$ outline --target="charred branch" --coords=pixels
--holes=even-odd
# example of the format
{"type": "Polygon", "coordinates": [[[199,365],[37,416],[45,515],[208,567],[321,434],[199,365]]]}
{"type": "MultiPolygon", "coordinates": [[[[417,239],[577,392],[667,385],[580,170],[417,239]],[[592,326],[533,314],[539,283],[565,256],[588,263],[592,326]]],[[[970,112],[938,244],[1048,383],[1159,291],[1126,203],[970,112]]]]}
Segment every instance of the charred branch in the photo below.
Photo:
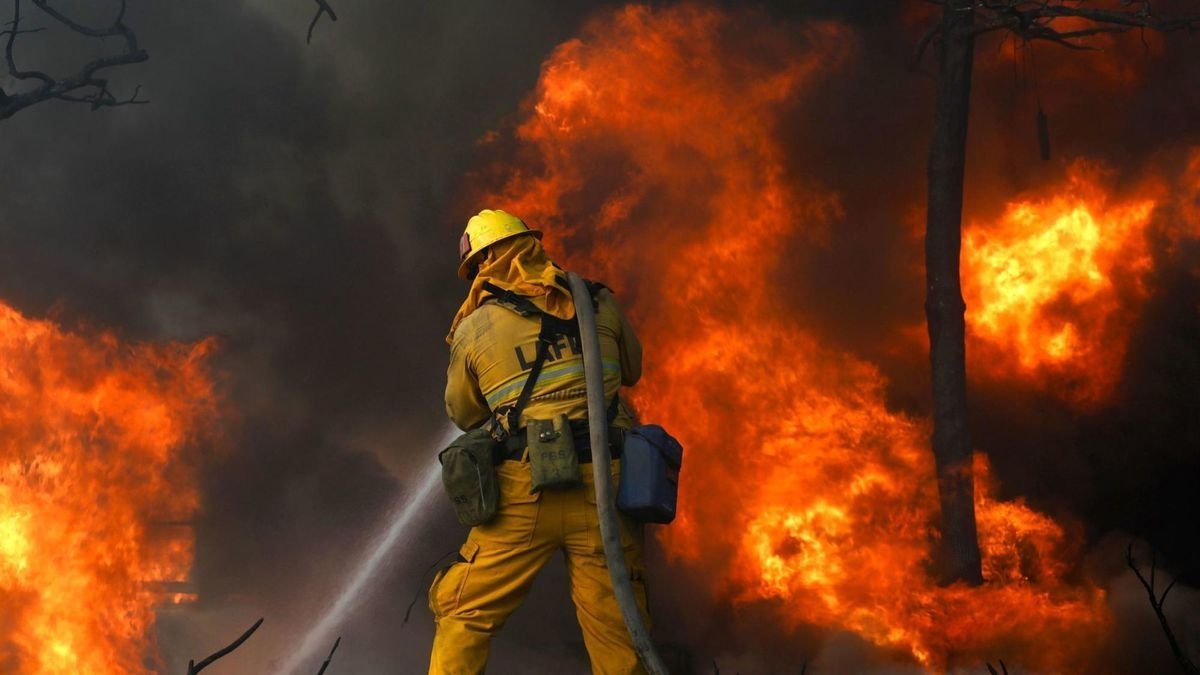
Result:
{"type": "MultiPolygon", "coordinates": [[[[1063,0],[981,0],[956,10],[974,14],[977,22],[971,32],[975,35],[1005,30],[1027,41],[1043,40],[1074,50],[1095,50],[1092,46],[1079,42],[1083,38],[1098,35],[1123,33],[1135,30],[1151,30],[1161,32],[1200,31],[1200,12],[1186,16],[1167,17],[1156,14],[1151,0],[1126,0],[1120,4],[1129,9],[1089,7],[1086,0],[1071,2],[1063,0]],[[1080,19],[1091,25],[1064,30],[1057,29],[1053,24],[1059,19],[1080,19]]],[[[935,4],[945,5],[947,0],[929,0],[935,4]]],[[[918,51],[918,58],[924,50],[922,46],[918,51]]],[[[928,38],[922,38],[922,43],[928,43],[928,38]]]]}
{"type": "Polygon", "coordinates": [[[261,618],[256,622],[237,639],[232,643],[209,656],[198,663],[189,660],[187,675],[195,675],[214,662],[235,650],[243,644],[263,623],[264,619],[261,618]]]}
{"type": "Polygon", "coordinates": [[[22,28],[21,0],[13,0],[13,14],[7,30],[0,33],[4,39],[6,73],[14,80],[37,85],[30,89],[12,94],[0,89],[0,120],[6,119],[23,109],[42,101],[53,100],[88,104],[91,110],[107,107],[147,103],[138,98],[140,87],[135,89],[131,96],[118,98],[110,92],[104,71],[115,67],[143,62],[149,58],[147,52],[139,47],[136,35],[124,22],[126,2],[121,0],[117,14],[111,24],[98,28],[80,23],[49,4],[48,0],[30,0],[43,16],[77,34],[94,39],[119,38],[122,48],[119,52],[106,55],[84,63],[75,74],[58,78],[37,70],[24,70],[17,65],[14,49],[18,36],[43,31],[44,27],[22,28]]]}
{"type": "Polygon", "coordinates": [[[321,666],[317,674],[318,675],[324,675],[332,660],[334,654],[340,643],[340,636],[335,641],[335,642],[329,654],[321,666]]]}
{"type": "Polygon", "coordinates": [[[1127,549],[1126,559],[1127,565],[1134,573],[1146,592],[1151,606],[1166,638],[1173,654],[1182,671],[1189,675],[1200,675],[1200,671],[1181,648],[1170,626],[1163,609],[1167,597],[1177,581],[1173,579],[1160,594],[1156,586],[1157,581],[1156,577],[1157,567],[1156,553],[1152,550],[1149,573],[1149,578],[1143,575],[1135,559],[1133,551],[1134,545],[1131,541],[1127,549]]]}
{"type": "MultiPolygon", "coordinates": [[[[1150,30],[1160,32],[1200,31],[1200,13],[1173,17],[1161,17],[1155,13],[1151,0],[1125,0],[1121,4],[1129,9],[1096,8],[1087,6],[1087,0],[979,0],[973,3],[956,3],[951,11],[973,15],[975,19],[969,35],[974,36],[1000,31],[1005,31],[1027,42],[1040,41],[1050,42],[1072,50],[1093,51],[1097,48],[1087,44],[1082,39],[1093,36],[1150,30]],[[1076,21],[1070,29],[1059,29],[1053,23],[1062,19],[1078,19],[1090,24],[1080,27],[1076,21]]],[[[931,44],[941,40],[944,22],[940,21],[930,27],[918,41],[910,67],[915,70],[931,44]]],[[[949,0],[926,0],[930,3],[946,7],[949,0]]]]}
{"type": "Polygon", "coordinates": [[[339,19],[332,7],[328,4],[327,0],[315,0],[318,6],[317,10],[309,25],[307,33],[306,44],[310,44],[313,34],[315,28],[322,15],[328,15],[331,21],[335,22],[339,19]]]}
{"type": "Polygon", "coordinates": [[[942,22],[931,25],[922,36],[918,43],[910,62],[909,69],[914,71],[919,69],[919,66],[924,56],[930,45],[934,43],[942,34],[942,22]]]}

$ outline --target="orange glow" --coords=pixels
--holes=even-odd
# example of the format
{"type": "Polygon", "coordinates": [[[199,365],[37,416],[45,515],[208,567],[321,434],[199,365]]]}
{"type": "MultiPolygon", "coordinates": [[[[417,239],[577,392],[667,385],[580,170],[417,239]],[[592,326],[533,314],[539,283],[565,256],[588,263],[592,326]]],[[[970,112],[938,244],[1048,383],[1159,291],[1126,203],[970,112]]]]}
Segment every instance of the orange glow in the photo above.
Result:
{"type": "Polygon", "coordinates": [[[632,6],[597,18],[551,55],[516,127],[517,152],[475,178],[482,186],[479,203],[512,211],[547,230],[548,247],[564,265],[615,286],[638,327],[646,352],[646,376],[631,393],[643,419],[671,428],[687,448],[682,477],[679,520],[657,532],[673,562],[708,574],[710,590],[736,602],[774,606],[784,632],[806,626],[851,631],[904,659],[935,669],[979,662],[1003,650],[1006,659],[1042,670],[1069,671],[1103,636],[1108,624],[1102,590],[1067,578],[1077,554],[1061,526],[1021,504],[992,498],[985,461],[979,459],[979,525],[988,582],[983,588],[939,587],[928,571],[937,536],[938,501],[926,422],[886,409],[882,374],[872,365],[819,340],[806,326],[806,317],[789,312],[788,290],[772,284],[789,248],[823,245],[829,228],[842,225],[839,197],[823,186],[789,175],[786,158],[804,151],[781,142],[777,116],[784,105],[818,100],[821,78],[845,76],[844,66],[856,57],[856,34],[839,24],[780,25],[758,14],[684,5],[663,9],[632,6]]]}
{"type": "Polygon", "coordinates": [[[202,361],[214,346],[210,340],[191,345],[124,345],[112,334],[87,335],[67,332],[48,321],[29,319],[0,302],[0,502],[0,672],[27,675],[92,675],[153,673],[159,668],[152,648],[154,609],[158,604],[185,602],[191,594],[154,590],[165,582],[185,581],[192,562],[193,542],[190,527],[155,527],[155,522],[185,522],[197,512],[198,496],[191,472],[179,456],[180,448],[195,441],[202,424],[212,418],[216,399],[202,361]]]}
{"type": "Polygon", "coordinates": [[[963,289],[973,350],[972,369],[996,377],[1019,376],[1063,388],[1068,397],[1081,402],[1097,402],[1108,396],[1119,375],[1134,311],[1146,294],[1142,280],[1152,266],[1146,234],[1158,197],[1154,192],[1119,201],[1110,199],[1100,184],[1097,169],[1079,161],[1070,170],[1066,183],[1049,190],[1047,195],[1010,203],[1002,217],[993,223],[970,223],[963,235],[963,289]]]}

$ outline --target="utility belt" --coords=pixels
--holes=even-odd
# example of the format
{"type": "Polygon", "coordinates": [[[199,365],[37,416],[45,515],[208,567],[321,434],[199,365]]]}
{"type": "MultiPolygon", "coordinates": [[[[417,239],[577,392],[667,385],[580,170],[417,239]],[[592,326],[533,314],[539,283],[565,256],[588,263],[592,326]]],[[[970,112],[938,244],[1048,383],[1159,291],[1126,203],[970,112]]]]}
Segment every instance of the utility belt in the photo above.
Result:
{"type": "MultiPolygon", "coordinates": [[[[529,446],[529,427],[524,427],[510,435],[503,444],[498,444],[494,463],[498,465],[504,461],[528,461],[525,451],[529,446]]],[[[587,420],[569,420],[569,424],[575,453],[579,464],[591,463],[590,430],[587,420]]],[[[611,459],[620,459],[623,449],[626,429],[609,425],[608,434],[611,459]]]]}

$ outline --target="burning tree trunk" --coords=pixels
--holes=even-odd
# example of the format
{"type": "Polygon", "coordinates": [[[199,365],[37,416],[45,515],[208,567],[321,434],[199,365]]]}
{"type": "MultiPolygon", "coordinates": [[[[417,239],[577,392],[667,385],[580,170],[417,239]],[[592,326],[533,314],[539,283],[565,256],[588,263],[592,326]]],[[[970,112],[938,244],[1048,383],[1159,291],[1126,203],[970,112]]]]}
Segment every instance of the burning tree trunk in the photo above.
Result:
{"type": "MultiPolygon", "coordinates": [[[[1075,50],[1095,49],[1082,41],[1091,36],[1149,29],[1162,32],[1200,29],[1200,15],[1161,19],[1154,11],[1150,0],[1124,0],[1117,9],[1087,6],[1087,0],[1069,3],[1062,0],[930,0],[942,6],[942,19],[927,32],[918,48],[917,58],[937,38],[941,46],[934,128],[929,157],[926,247],[926,312],[929,335],[934,409],[933,445],[942,511],[942,568],[945,581],[982,582],[973,500],[974,488],[966,401],[964,305],[960,288],[959,263],[967,130],[975,37],[1002,30],[1023,41],[1047,41],[1075,50]],[[1056,22],[1069,21],[1061,31],[1056,22]]],[[[1048,155],[1048,136],[1042,131],[1043,156],[1048,155]]]]}
{"type": "Polygon", "coordinates": [[[956,0],[945,3],[940,28],[942,39],[934,129],[928,162],[928,196],[925,244],[926,262],[926,313],[929,338],[934,409],[932,444],[937,470],[942,516],[942,568],[946,581],[983,582],[974,511],[970,442],[966,401],[964,304],[960,287],[959,266],[963,188],[974,38],[974,17],[971,0],[956,0]]]}

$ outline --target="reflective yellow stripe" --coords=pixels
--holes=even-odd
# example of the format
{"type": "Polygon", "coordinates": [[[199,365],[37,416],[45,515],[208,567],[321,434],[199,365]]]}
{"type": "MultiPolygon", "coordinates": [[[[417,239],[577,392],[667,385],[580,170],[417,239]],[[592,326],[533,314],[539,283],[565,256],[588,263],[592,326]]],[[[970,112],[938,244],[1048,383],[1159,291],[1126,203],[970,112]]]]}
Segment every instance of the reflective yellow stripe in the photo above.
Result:
{"type": "MultiPolygon", "coordinates": [[[[545,365],[535,385],[535,391],[547,385],[573,378],[582,378],[584,373],[583,361],[581,357],[574,357],[570,359],[545,365]]],[[[503,402],[510,398],[515,398],[524,387],[528,377],[527,373],[485,395],[489,406],[494,410],[503,402]]],[[[620,364],[618,360],[604,359],[602,363],[605,374],[620,374],[620,364]]]]}

